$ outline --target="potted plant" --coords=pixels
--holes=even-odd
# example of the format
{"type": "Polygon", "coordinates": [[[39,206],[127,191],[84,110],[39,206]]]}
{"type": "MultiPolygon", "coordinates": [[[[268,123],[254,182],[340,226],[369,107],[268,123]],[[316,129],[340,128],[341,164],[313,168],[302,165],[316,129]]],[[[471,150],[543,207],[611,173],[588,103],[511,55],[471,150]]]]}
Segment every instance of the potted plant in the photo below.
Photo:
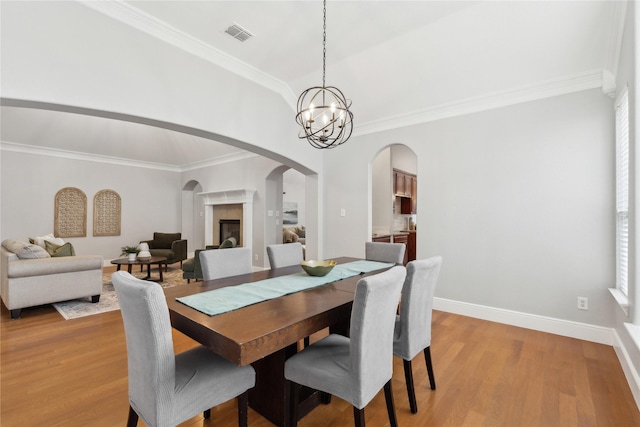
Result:
{"type": "Polygon", "coordinates": [[[137,255],[140,250],[137,246],[125,246],[121,248],[122,250],[121,256],[123,255],[127,255],[129,261],[135,261],[137,255]]]}

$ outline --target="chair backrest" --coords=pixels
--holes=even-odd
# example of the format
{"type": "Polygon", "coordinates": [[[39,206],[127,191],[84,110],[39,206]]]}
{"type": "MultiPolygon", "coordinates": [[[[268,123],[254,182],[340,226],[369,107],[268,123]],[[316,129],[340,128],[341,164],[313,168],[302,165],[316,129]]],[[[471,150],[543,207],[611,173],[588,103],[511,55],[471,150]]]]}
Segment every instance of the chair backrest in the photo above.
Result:
{"type": "Polygon", "coordinates": [[[237,247],[221,250],[206,250],[199,253],[202,271],[204,280],[212,280],[220,278],[243,274],[252,273],[251,248],[245,247],[237,247]]]}
{"type": "Polygon", "coordinates": [[[117,271],[111,277],[119,302],[125,330],[127,348],[129,395],[130,404],[147,425],[158,425],[160,420],[171,419],[173,393],[175,382],[175,359],[169,314],[163,290],[158,283],[140,280],[123,271],[117,271]]]}
{"type": "Polygon", "coordinates": [[[394,354],[406,360],[411,360],[422,350],[430,346],[431,336],[431,325],[434,294],[442,262],[442,258],[438,256],[423,260],[411,261],[407,266],[407,274],[402,292],[399,318],[396,327],[394,342],[394,354]]]}
{"type": "Polygon", "coordinates": [[[270,265],[272,269],[294,265],[299,265],[303,260],[303,251],[301,243],[289,243],[287,244],[276,244],[267,246],[267,253],[270,265]]]}
{"type": "Polygon", "coordinates": [[[151,249],[171,249],[173,242],[177,240],[181,240],[181,232],[174,233],[170,233],[154,232],[154,236],[151,245],[151,249]]]}
{"type": "Polygon", "coordinates": [[[350,356],[354,406],[362,409],[392,377],[393,355],[393,333],[396,313],[401,291],[406,274],[406,269],[402,266],[395,266],[385,272],[363,278],[357,284],[353,305],[350,324],[350,356]]]}
{"type": "Polygon", "coordinates": [[[402,243],[366,242],[365,251],[365,257],[367,260],[384,262],[392,262],[398,264],[403,264],[406,245],[402,243]]]}

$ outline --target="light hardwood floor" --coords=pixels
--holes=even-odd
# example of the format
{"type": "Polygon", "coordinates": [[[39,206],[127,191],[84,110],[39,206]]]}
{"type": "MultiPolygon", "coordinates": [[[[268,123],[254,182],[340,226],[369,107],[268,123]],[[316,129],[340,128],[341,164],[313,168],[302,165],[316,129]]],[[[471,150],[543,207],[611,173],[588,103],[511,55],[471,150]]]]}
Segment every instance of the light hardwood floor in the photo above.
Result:
{"type": "MultiPolygon", "coordinates": [[[[419,413],[414,415],[409,412],[401,360],[394,361],[393,387],[399,426],[606,426],[625,427],[640,426],[640,416],[613,349],[607,346],[441,312],[434,312],[432,354],[437,385],[436,392],[429,389],[423,356],[419,355],[413,362],[419,413]]],[[[7,427],[51,426],[125,426],[127,417],[127,362],[123,327],[119,311],[65,321],[51,305],[23,310],[22,319],[12,321],[4,305],[0,314],[0,398],[0,426],[7,427]]],[[[300,422],[299,426],[353,426],[352,408],[344,401],[334,397],[331,404],[317,408],[300,422]]],[[[213,409],[211,420],[204,421],[200,415],[186,422],[182,426],[236,427],[236,407],[233,401],[213,409]]],[[[372,427],[389,425],[383,396],[381,392],[366,408],[366,423],[372,427]]],[[[174,330],[174,344],[177,352],[184,351],[196,343],[174,330]]],[[[272,425],[250,409],[249,422],[251,427],[272,425]]]]}

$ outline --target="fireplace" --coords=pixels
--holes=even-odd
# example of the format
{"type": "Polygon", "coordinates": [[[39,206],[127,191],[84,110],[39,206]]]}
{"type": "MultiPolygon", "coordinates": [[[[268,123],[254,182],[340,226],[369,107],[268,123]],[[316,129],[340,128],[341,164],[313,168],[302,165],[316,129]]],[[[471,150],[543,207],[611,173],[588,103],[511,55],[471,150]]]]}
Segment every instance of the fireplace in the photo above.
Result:
{"type": "Polygon", "coordinates": [[[240,232],[241,228],[240,223],[242,222],[238,219],[220,219],[219,222],[219,228],[220,244],[226,239],[233,236],[236,240],[237,244],[240,244],[240,232]]]}
{"type": "Polygon", "coordinates": [[[214,208],[236,204],[242,205],[239,216],[243,217],[234,221],[239,221],[238,232],[241,239],[237,242],[244,247],[253,248],[253,201],[255,190],[245,190],[231,190],[199,193],[203,200],[205,212],[205,245],[211,245],[220,244],[221,240],[216,241],[216,229],[215,222],[219,222],[222,218],[238,218],[238,216],[229,216],[225,215],[214,219],[214,208]]]}

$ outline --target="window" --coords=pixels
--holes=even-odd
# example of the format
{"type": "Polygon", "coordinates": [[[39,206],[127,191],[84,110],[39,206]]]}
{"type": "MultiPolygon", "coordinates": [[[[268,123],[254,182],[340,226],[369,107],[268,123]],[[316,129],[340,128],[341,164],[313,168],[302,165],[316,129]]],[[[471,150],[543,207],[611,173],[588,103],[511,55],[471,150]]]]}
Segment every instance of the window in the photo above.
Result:
{"type": "Polygon", "coordinates": [[[628,293],[628,271],[629,213],[629,154],[628,109],[628,92],[625,90],[616,105],[616,217],[616,288],[626,296],[628,293]]]}

